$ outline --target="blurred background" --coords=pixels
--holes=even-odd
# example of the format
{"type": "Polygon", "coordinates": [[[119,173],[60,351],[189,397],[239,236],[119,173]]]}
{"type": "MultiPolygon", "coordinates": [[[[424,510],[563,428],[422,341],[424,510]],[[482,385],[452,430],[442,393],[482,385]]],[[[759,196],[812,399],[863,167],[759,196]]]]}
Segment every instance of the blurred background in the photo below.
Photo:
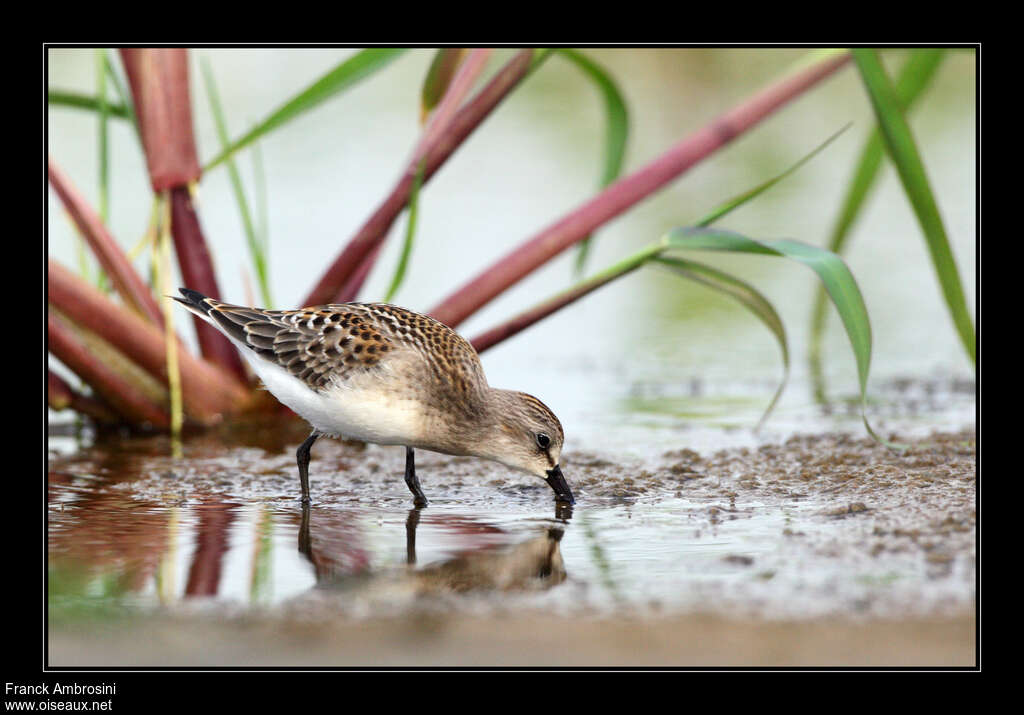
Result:
{"type": "MultiPolygon", "coordinates": [[[[482,355],[490,384],[536,393],[561,416],[570,448],[584,446],[637,451],[668,445],[704,448],[747,438],[783,374],[777,343],[763,325],[732,300],[655,268],[644,267],[482,355]]],[[[601,172],[604,119],[600,96],[576,66],[555,55],[513,92],[443,167],[421,193],[417,235],[407,278],[393,302],[425,312],[487,266],[596,193],[601,172]]],[[[379,73],[260,140],[266,179],[270,287],[278,308],[295,308],[391,187],[419,138],[419,93],[434,50],[412,49],[379,73]]],[[[785,169],[850,121],[854,126],[793,176],[717,224],[757,239],[790,238],[824,247],[874,116],[855,67],[849,65],[597,232],[586,273],[594,273],[785,169]]],[[[869,393],[877,425],[906,429],[959,426],[973,420],[973,370],[949,318],[918,224],[888,163],[854,230],[845,257],[863,292],[873,328],[874,350],[869,393]],[[909,414],[887,411],[877,402],[887,386],[902,380],[944,385],[970,383],[958,408],[909,414]]],[[[614,77],[628,104],[631,127],[623,175],[628,174],[777,77],[806,49],[584,49],[614,77]]],[[[951,51],[910,117],[972,310],[976,303],[976,68],[974,51],[951,51]]],[[[355,50],[353,49],[200,49],[190,52],[193,117],[201,164],[211,160],[220,146],[199,71],[200,58],[210,61],[233,139],[355,50]]],[[[767,429],[769,435],[847,427],[862,430],[855,408],[825,420],[810,390],[806,355],[811,306],[818,283],[812,271],[788,260],[706,254],[688,256],[748,279],[774,303],[788,330],[793,365],[789,386],[767,429]]],[[[199,215],[216,264],[223,300],[237,303],[260,302],[242,224],[224,166],[203,175],[198,191],[199,215]]],[[[110,121],[110,230],[126,250],[140,241],[153,201],[142,152],[130,122],[110,121]]],[[[50,106],[48,152],[94,205],[98,197],[97,117],[90,112],[50,106]]],[[[469,338],[574,283],[572,249],[493,301],[458,329],[469,338]]],[[[824,352],[829,397],[850,401],[858,395],[855,361],[840,323],[831,306],[824,352]]],[[[49,50],[49,88],[95,93],[95,59],[92,48],[49,50]]],[[[48,195],[48,254],[74,270],[79,266],[76,232],[52,191],[48,195]]],[[[406,219],[400,217],[359,299],[382,300],[396,263],[406,219]]],[[[254,190],[252,152],[236,157],[251,203],[254,190]]],[[[892,76],[906,54],[891,50],[882,56],[892,76]]],[[[493,73],[513,52],[495,51],[487,68],[493,73]]],[[[187,340],[195,343],[188,321],[179,321],[187,340]]]]}

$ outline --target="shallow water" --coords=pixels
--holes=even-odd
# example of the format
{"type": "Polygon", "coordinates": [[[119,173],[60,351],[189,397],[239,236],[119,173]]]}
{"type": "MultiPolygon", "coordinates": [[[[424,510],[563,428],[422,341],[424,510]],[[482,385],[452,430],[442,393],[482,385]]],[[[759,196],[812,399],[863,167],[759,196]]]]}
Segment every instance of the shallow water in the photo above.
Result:
{"type": "Polygon", "coordinates": [[[186,440],[177,459],[167,437],[106,438],[74,448],[72,436],[53,436],[48,480],[49,659],[57,665],[241,665],[722,664],[971,665],[974,661],[974,612],[976,593],[976,441],[969,409],[974,395],[952,383],[942,385],[900,384],[880,393],[870,416],[895,429],[882,434],[913,444],[908,452],[889,451],[851,428],[857,413],[840,407],[801,424],[835,426],[826,434],[768,432],[665,423],[667,450],[650,437],[642,453],[617,448],[566,449],[562,467],[578,501],[572,511],[556,505],[546,483],[481,460],[418,452],[416,465],[431,506],[414,510],[402,477],[404,450],[323,439],[315,445],[311,467],[312,506],[302,509],[293,453],[306,434],[304,424],[282,418],[232,425],[186,440]],[[923,417],[910,402],[930,393],[943,420],[923,417]],[[367,650],[364,630],[381,638],[367,650]],[[565,635],[553,645],[537,632],[565,635]],[[629,623],[642,630],[611,636],[629,623]],[[771,623],[790,624],[779,634],[771,623]],[[721,447],[725,435],[737,446],[721,447]]]}
{"type": "Polygon", "coordinates": [[[579,502],[573,510],[557,506],[547,485],[490,463],[420,452],[417,469],[432,505],[416,511],[402,479],[402,450],[327,440],[316,445],[311,473],[312,506],[305,511],[298,502],[293,451],[303,437],[302,424],[281,434],[280,419],[262,428],[275,435],[274,445],[254,446],[262,432],[256,427],[242,429],[244,441],[226,431],[185,441],[183,459],[172,459],[165,437],[125,439],[114,448],[103,442],[50,462],[49,489],[50,616],[124,609],[141,614],[198,602],[230,609],[312,610],[363,618],[423,609],[540,609],[570,614],[719,612],[770,618],[864,615],[928,615],[972,610],[974,595],[975,456],[972,430],[920,438],[906,455],[846,435],[802,436],[704,454],[684,448],[633,459],[604,452],[567,451],[563,466],[579,502]]]}

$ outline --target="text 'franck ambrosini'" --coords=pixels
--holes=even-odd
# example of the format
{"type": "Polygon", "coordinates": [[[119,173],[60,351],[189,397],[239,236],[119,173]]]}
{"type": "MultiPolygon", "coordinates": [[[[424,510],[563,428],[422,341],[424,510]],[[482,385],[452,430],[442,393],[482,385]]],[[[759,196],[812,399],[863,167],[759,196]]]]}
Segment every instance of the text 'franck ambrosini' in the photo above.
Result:
{"type": "Polygon", "coordinates": [[[55,683],[19,684],[8,682],[5,685],[5,694],[12,695],[115,695],[117,685],[112,683],[88,684],[71,683],[67,684],[55,683]]]}

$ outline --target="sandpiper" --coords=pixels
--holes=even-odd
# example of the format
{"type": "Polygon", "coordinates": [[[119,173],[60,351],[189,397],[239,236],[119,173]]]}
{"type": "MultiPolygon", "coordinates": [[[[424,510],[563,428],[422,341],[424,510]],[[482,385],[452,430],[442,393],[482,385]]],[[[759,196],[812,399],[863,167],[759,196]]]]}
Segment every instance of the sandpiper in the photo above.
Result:
{"type": "Polygon", "coordinates": [[[418,448],[453,455],[482,457],[545,479],[561,502],[575,503],[559,465],[564,436],[560,421],[539,399],[525,393],[489,387],[476,351],[467,341],[438,320],[391,304],[365,303],[332,304],[293,310],[269,310],[226,304],[184,287],[176,300],[225,334],[233,342],[274,397],[312,424],[312,433],[296,451],[303,503],[309,503],[308,469],[311,447],[320,436],[340,436],[385,445],[406,446],[405,480],[417,508],[428,505],[415,471],[414,450],[418,448]]]}

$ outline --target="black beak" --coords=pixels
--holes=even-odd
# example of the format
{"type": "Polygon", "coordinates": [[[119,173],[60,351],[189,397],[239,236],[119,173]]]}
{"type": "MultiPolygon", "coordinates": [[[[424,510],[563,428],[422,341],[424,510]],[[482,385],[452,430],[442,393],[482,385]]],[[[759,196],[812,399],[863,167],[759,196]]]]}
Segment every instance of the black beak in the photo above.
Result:
{"type": "Polygon", "coordinates": [[[546,480],[556,494],[556,500],[573,504],[575,503],[572,493],[560,469],[560,466],[556,465],[553,469],[547,471],[548,476],[546,480]]]}

